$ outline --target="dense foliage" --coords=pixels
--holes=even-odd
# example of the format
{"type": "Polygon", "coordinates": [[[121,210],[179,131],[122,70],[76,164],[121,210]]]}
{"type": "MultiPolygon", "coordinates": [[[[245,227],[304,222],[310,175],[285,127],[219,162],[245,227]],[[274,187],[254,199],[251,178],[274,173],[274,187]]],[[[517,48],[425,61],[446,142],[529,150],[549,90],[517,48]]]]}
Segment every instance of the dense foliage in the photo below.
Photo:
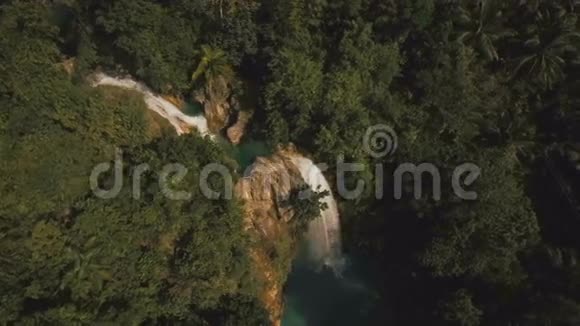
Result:
{"type": "MultiPolygon", "coordinates": [[[[136,172],[127,168],[123,193],[112,201],[95,200],[90,193],[88,176],[95,164],[111,161],[120,147],[127,162],[150,164],[152,172],[166,163],[179,162],[193,168],[180,187],[198,189],[200,167],[211,162],[231,163],[221,148],[196,136],[175,137],[147,110],[141,97],[128,91],[89,88],[85,77],[96,68],[131,74],[160,93],[188,96],[201,84],[210,84],[216,75],[233,75],[258,89],[252,132],[274,144],[291,142],[320,161],[334,166],[337,157],[369,164],[383,164],[387,176],[401,162],[430,162],[440,167],[443,183],[443,199],[434,201],[428,186],[417,200],[410,189],[401,201],[392,199],[392,183],[386,182],[382,200],[369,196],[340,203],[347,251],[371,259],[379,277],[374,284],[379,293],[373,314],[378,324],[431,325],[575,325],[580,323],[580,243],[574,235],[579,225],[574,184],[579,171],[565,171],[550,163],[560,148],[573,148],[566,158],[577,161],[580,138],[579,90],[580,8],[574,1],[504,0],[269,0],[177,0],[61,0],[44,1],[6,0],[0,6],[0,323],[81,324],[104,323],[131,324],[260,325],[267,317],[258,301],[246,250],[248,240],[243,232],[241,210],[235,201],[205,199],[197,190],[187,201],[168,201],[159,191],[156,172],[142,175],[143,201],[131,200],[130,176],[136,172]],[[377,159],[370,156],[361,145],[367,128],[377,124],[387,124],[398,132],[399,144],[396,154],[377,159]],[[460,201],[450,192],[453,168],[466,161],[479,165],[483,175],[469,188],[479,193],[476,201],[460,201]],[[74,58],[74,72],[66,71],[69,58],[74,58]]],[[[300,214],[313,215],[312,205],[298,206],[300,214]]],[[[358,176],[368,180],[374,167],[358,176]]]]}
{"type": "MultiPolygon", "coordinates": [[[[246,250],[248,240],[243,232],[241,211],[236,202],[226,200],[208,201],[199,190],[200,167],[210,163],[230,161],[217,146],[196,136],[175,138],[165,131],[169,128],[148,112],[141,95],[112,88],[94,89],[67,74],[63,61],[72,41],[62,35],[78,31],[59,29],[60,15],[78,10],[86,4],[69,3],[65,10],[55,4],[17,1],[2,7],[1,20],[0,65],[3,77],[0,83],[1,120],[0,141],[2,160],[0,167],[2,199],[0,205],[1,288],[0,323],[49,324],[92,324],[96,323],[139,324],[171,323],[223,325],[258,324],[268,319],[264,309],[258,304],[246,250]],[[93,167],[113,159],[117,148],[122,150],[125,169],[124,187],[120,195],[110,200],[101,200],[91,195],[88,178],[93,167]],[[186,201],[169,201],[157,184],[163,165],[177,161],[189,168],[189,174],[178,186],[193,192],[186,201]],[[141,177],[140,200],[134,200],[133,180],[135,171],[129,168],[147,162],[150,170],[141,177]]],[[[153,70],[137,73],[164,84],[181,74],[188,80],[188,72],[179,65],[180,57],[173,61],[157,57],[160,52],[135,54],[136,64],[145,64],[153,70]]],[[[153,41],[128,31],[114,44],[125,50],[142,49],[153,41]]],[[[136,12],[117,4],[103,23],[107,32],[121,31],[117,23],[133,24],[125,18],[115,18],[117,14],[136,12]]],[[[76,24],[88,25],[83,16],[66,17],[76,24]]],[[[140,5],[141,13],[147,16],[156,4],[140,5]]],[[[149,35],[157,38],[161,29],[153,29],[149,35]]],[[[174,26],[170,16],[166,16],[166,26],[174,26]]],[[[83,46],[82,35],[78,35],[78,46],[83,46]]],[[[158,16],[150,16],[154,26],[158,16]]],[[[106,178],[101,181],[105,186],[109,183],[106,178]]]]}

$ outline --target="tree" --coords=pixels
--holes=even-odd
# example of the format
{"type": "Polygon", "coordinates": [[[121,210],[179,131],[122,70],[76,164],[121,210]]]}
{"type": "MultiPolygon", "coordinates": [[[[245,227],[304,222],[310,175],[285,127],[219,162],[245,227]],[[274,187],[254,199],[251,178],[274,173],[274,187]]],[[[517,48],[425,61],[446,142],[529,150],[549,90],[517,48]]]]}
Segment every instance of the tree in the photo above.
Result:
{"type": "Polygon", "coordinates": [[[466,202],[456,204],[450,203],[442,205],[433,212],[437,219],[433,231],[433,237],[421,259],[422,263],[433,270],[434,275],[442,277],[457,276],[479,277],[491,281],[501,281],[507,283],[519,282],[521,276],[517,273],[519,262],[518,255],[539,241],[539,226],[530,202],[523,190],[517,174],[511,172],[518,163],[511,149],[495,150],[480,153],[475,161],[482,171],[486,171],[479,181],[477,189],[478,200],[472,203],[466,202]]]}
{"type": "MultiPolygon", "coordinates": [[[[95,323],[207,323],[209,314],[219,313],[224,296],[255,297],[245,249],[247,245],[239,205],[231,200],[210,201],[199,192],[200,168],[209,163],[221,162],[227,165],[223,152],[216,145],[194,136],[153,141],[145,104],[141,95],[116,89],[94,89],[82,84],[76,84],[62,68],[59,44],[48,6],[17,1],[1,9],[0,30],[4,36],[0,42],[0,68],[4,74],[0,86],[0,149],[2,154],[0,193],[3,199],[0,204],[0,290],[0,323],[90,324],[95,323]],[[145,162],[151,163],[151,171],[142,177],[143,201],[133,201],[130,179],[124,178],[125,186],[118,198],[103,201],[92,195],[88,180],[94,165],[112,160],[115,149],[123,147],[125,176],[132,176],[136,165],[145,162]],[[165,164],[176,162],[186,164],[193,171],[183,183],[171,183],[180,190],[193,190],[191,201],[169,201],[159,189],[158,180],[165,164]]],[[[244,308],[228,307],[232,318],[256,307],[244,308]]],[[[221,181],[210,178],[209,182],[215,186],[221,181]]]]}
{"type": "Polygon", "coordinates": [[[196,20],[199,16],[188,16],[176,6],[164,6],[155,1],[146,0],[130,1],[122,0],[111,4],[101,3],[96,4],[93,13],[99,32],[104,29],[105,33],[94,38],[101,43],[97,44],[101,49],[101,60],[111,67],[119,63],[156,90],[166,92],[183,92],[189,88],[190,82],[187,70],[183,67],[193,61],[199,38],[196,20]],[[101,44],[105,39],[107,44],[101,44]]]}
{"type": "Polygon", "coordinates": [[[476,49],[488,60],[498,60],[499,56],[495,44],[499,40],[511,34],[509,30],[502,26],[502,10],[503,2],[496,0],[487,0],[469,1],[462,1],[463,5],[460,8],[456,23],[461,29],[460,33],[457,39],[460,42],[472,45],[476,49]]]}
{"type": "MultiPolygon", "coordinates": [[[[18,258],[19,276],[8,270],[1,269],[8,278],[0,283],[4,301],[11,297],[15,300],[2,308],[2,322],[28,322],[42,320],[51,323],[167,323],[187,322],[202,325],[221,310],[223,299],[239,296],[255,297],[246,249],[249,245],[243,229],[241,211],[236,202],[225,199],[211,201],[204,197],[199,187],[200,169],[208,163],[223,162],[224,153],[214,145],[197,136],[164,139],[142,147],[136,147],[125,153],[125,181],[121,193],[115,199],[105,200],[90,196],[76,201],[74,207],[65,217],[38,221],[26,219],[16,228],[16,219],[9,225],[10,219],[2,219],[0,226],[5,233],[0,242],[2,248],[21,248],[0,257],[10,265],[18,258]],[[158,184],[164,165],[177,161],[191,169],[183,180],[171,183],[172,188],[191,192],[189,200],[169,200],[158,184]],[[136,201],[132,183],[134,167],[143,162],[150,163],[150,172],[141,176],[141,198],[136,201]]],[[[254,304],[227,307],[231,319],[247,318],[247,310],[260,311],[254,304]]],[[[210,178],[209,182],[215,187],[221,181],[210,178]]]]}
{"type": "Polygon", "coordinates": [[[544,89],[552,89],[554,85],[563,79],[565,74],[564,71],[567,64],[572,60],[577,59],[578,53],[578,42],[580,42],[580,34],[576,29],[577,18],[576,14],[567,12],[564,8],[556,4],[547,4],[540,7],[536,14],[535,23],[530,28],[523,43],[526,54],[518,58],[518,63],[514,71],[514,75],[527,76],[532,78],[538,85],[544,89]]]}
{"type": "Polygon", "coordinates": [[[325,197],[329,195],[328,191],[320,191],[317,189],[310,189],[308,185],[304,185],[302,186],[291,190],[287,198],[281,202],[281,207],[286,208],[291,208],[293,211],[293,217],[291,222],[293,229],[293,237],[298,238],[307,231],[309,223],[320,216],[322,211],[328,209],[327,204],[321,201],[325,197]]]}
{"type": "Polygon", "coordinates": [[[201,59],[191,77],[192,82],[196,82],[202,75],[204,82],[210,91],[211,92],[214,81],[218,78],[223,78],[230,81],[234,74],[232,68],[229,64],[227,56],[223,50],[211,47],[207,45],[203,45],[201,49],[201,59]]]}
{"type": "MultiPolygon", "coordinates": [[[[467,140],[478,136],[485,124],[494,126],[502,112],[508,105],[506,95],[502,90],[502,86],[496,76],[487,74],[482,64],[477,58],[473,50],[460,44],[453,44],[441,49],[432,60],[435,66],[419,73],[420,85],[425,93],[421,105],[424,111],[416,114],[425,114],[431,123],[426,124],[422,119],[420,128],[428,129],[427,137],[433,132],[440,135],[446,135],[454,140],[456,144],[462,144],[467,140]]],[[[401,119],[409,119],[402,115],[401,119]]]]}
{"type": "Polygon", "coordinates": [[[475,307],[472,301],[472,297],[465,288],[455,292],[448,301],[442,304],[442,309],[445,320],[453,325],[468,326],[475,326],[480,325],[482,313],[482,311],[475,307]]]}

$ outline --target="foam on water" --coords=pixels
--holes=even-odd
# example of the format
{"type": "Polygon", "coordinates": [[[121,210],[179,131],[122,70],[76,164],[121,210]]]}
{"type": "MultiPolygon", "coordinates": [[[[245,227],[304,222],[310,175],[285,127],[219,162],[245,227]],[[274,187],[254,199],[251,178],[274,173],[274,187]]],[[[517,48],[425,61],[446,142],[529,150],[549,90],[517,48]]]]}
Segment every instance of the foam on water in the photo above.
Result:
{"type": "Polygon", "coordinates": [[[92,79],[92,86],[95,87],[103,85],[118,87],[136,91],[143,94],[146,105],[150,109],[167,119],[176,130],[179,135],[187,133],[189,127],[194,127],[203,136],[210,135],[206,119],[203,115],[197,116],[188,116],[172,103],[157,95],[144,84],[136,81],[130,78],[121,78],[113,77],[103,73],[96,73],[92,79]]]}
{"type": "Polygon", "coordinates": [[[321,200],[328,206],[325,211],[321,212],[321,216],[310,222],[306,236],[307,240],[310,259],[322,266],[327,266],[333,269],[335,273],[340,274],[344,266],[344,259],[342,255],[341,229],[338,208],[330,187],[321,170],[311,160],[301,156],[296,156],[292,158],[293,162],[297,167],[306,183],[315,191],[328,191],[328,195],[321,200]]]}

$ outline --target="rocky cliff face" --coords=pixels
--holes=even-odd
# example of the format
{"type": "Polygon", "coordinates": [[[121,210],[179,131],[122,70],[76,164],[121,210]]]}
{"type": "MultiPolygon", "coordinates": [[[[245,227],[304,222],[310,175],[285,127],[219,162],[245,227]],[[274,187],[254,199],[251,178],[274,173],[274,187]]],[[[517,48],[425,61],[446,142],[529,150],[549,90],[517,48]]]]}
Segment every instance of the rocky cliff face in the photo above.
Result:
{"type": "Polygon", "coordinates": [[[162,95],[163,98],[178,108],[182,110],[185,106],[185,102],[183,98],[181,96],[169,95],[162,95]]]}
{"type": "Polygon", "coordinates": [[[246,128],[249,123],[253,113],[246,111],[239,111],[238,118],[235,124],[228,128],[227,133],[228,138],[232,143],[236,145],[240,143],[242,138],[245,134],[246,128]]]}
{"type": "Polygon", "coordinates": [[[208,126],[211,133],[216,134],[226,131],[226,135],[233,144],[239,144],[245,132],[245,130],[252,116],[252,112],[246,111],[242,111],[240,103],[236,97],[232,93],[232,86],[224,77],[218,77],[202,90],[200,90],[194,94],[195,100],[202,104],[204,108],[204,114],[208,122],[208,126]],[[236,117],[235,121],[231,120],[236,117]]]}
{"type": "Polygon", "coordinates": [[[232,110],[235,110],[235,101],[231,95],[231,87],[224,77],[217,77],[206,87],[195,94],[195,99],[204,106],[204,112],[205,116],[208,121],[208,126],[211,133],[218,134],[227,126],[232,110]]]}
{"type": "Polygon", "coordinates": [[[292,162],[291,156],[296,155],[295,149],[290,148],[281,148],[273,155],[267,158],[259,158],[247,176],[241,179],[236,186],[236,195],[244,202],[245,220],[245,227],[255,241],[250,251],[258,277],[262,284],[260,298],[269,312],[273,325],[280,326],[283,310],[283,286],[290,271],[291,264],[294,254],[295,241],[292,237],[288,222],[292,220],[294,213],[291,207],[281,206],[281,201],[286,198],[292,190],[304,184],[300,172],[292,162]]]}

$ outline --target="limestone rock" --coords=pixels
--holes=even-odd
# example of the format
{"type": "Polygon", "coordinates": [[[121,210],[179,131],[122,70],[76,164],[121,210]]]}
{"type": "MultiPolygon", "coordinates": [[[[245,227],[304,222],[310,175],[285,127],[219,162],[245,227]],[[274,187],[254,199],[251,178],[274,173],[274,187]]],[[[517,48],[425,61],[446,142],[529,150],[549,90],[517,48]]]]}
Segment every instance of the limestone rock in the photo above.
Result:
{"type": "Polygon", "coordinates": [[[262,234],[268,239],[276,239],[276,234],[275,225],[279,222],[288,222],[292,217],[292,210],[281,206],[280,202],[289,196],[291,190],[301,186],[304,182],[299,171],[293,163],[290,157],[293,149],[279,149],[275,154],[267,158],[261,157],[257,159],[248,175],[242,178],[236,186],[235,193],[244,202],[247,221],[249,223],[248,227],[255,229],[258,233],[262,234]]]}
{"type": "Polygon", "coordinates": [[[245,227],[248,233],[256,240],[249,252],[256,270],[257,277],[263,282],[264,286],[259,297],[269,312],[273,325],[280,325],[283,311],[283,285],[290,270],[290,263],[293,257],[291,253],[284,257],[272,257],[270,248],[275,248],[276,244],[294,242],[287,223],[293,218],[294,213],[292,208],[281,206],[280,202],[286,198],[292,190],[304,184],[300,172],[292,162],[291,156],[296,152],[292,147],[280,148],[275,154],[267,158],[258,158],[251,171],[237,183],[235,190],[236,196],[244,203],[245,227]]]}
{"type": "Polygon", "coordinates": [[[204,113],[207,120],[209,129],[212,133],[217,134],[227,126],[231,112],[232,106],[230,102],[231,100],[231,89],[229,84],[225,78],[221,77],[217,77],[202,91],[197,92],[193,97],[204,106],[204,113]]]}
{"type": "Polygon", "coordinates": [[[59,66],[66,72],[69,77],[73,75],[75,71],[76,67],[76,59],[75,57],[71,57],[71,58],[66,59],[59,63],[58,66],[59,66]]]}
{"type": "Polygon", "coordinates": [[[185,106],[185,102],[183,98],[181,96],[167,95],[163,95],[162,97],[169,102],[178,108],[182,110],[185,106]]]}
{"type": "Polygon", "coordinates": [[[227,133],[228,138],[230,142],[236,145],[240,143],[242,138],[245,134],[246,128],[253,114],[252,112],[244,111],[239,111],[238,118],[235,124],[228,128],[227,133]]]}

